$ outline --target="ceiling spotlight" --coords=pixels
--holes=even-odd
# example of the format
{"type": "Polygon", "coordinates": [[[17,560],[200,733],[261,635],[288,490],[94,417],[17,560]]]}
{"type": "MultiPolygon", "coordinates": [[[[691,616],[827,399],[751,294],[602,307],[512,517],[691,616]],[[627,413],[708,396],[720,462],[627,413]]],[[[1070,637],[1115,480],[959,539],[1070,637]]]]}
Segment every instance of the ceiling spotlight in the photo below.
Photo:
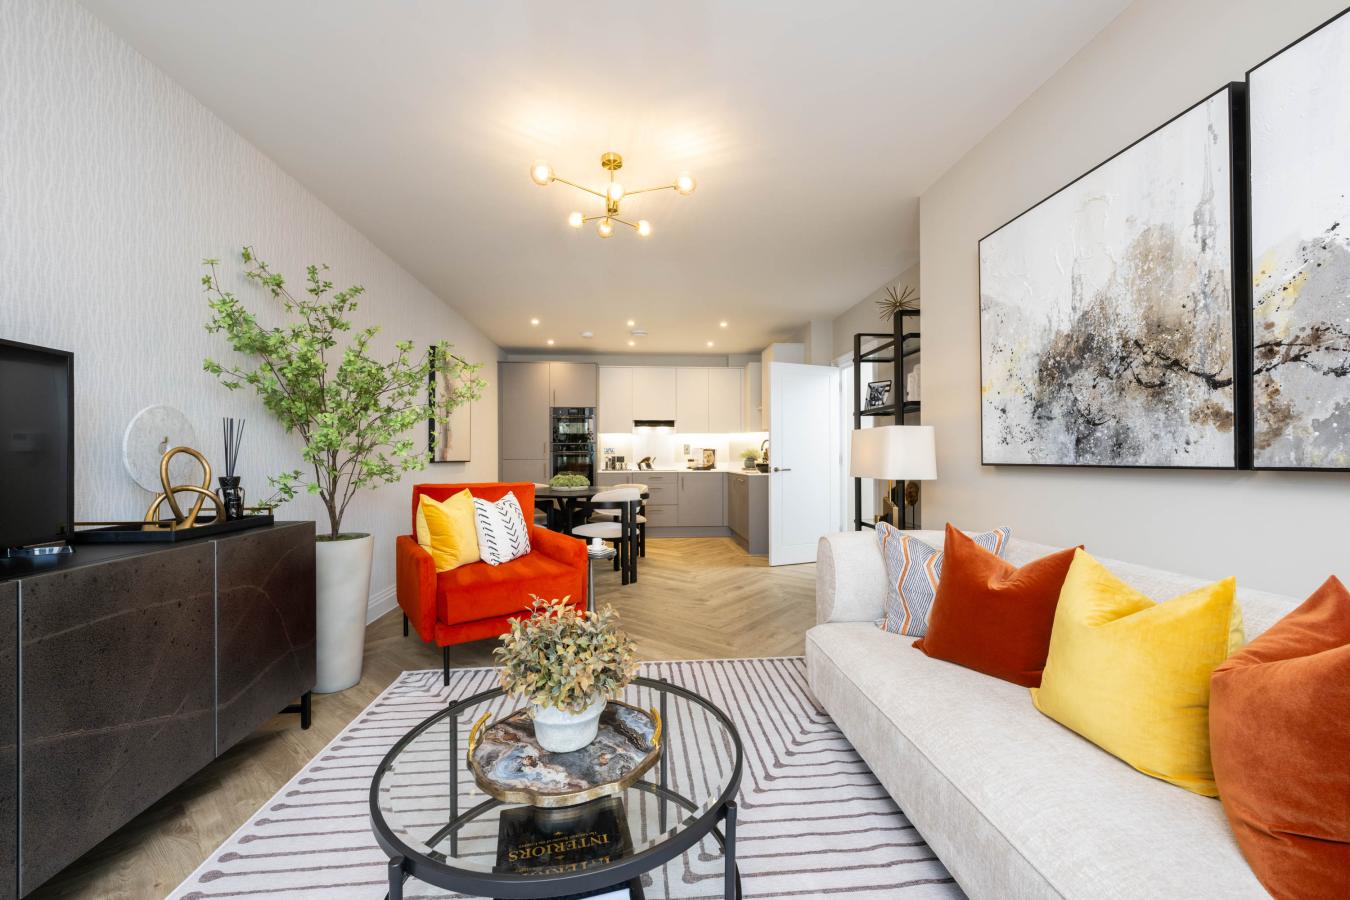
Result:
{"type": "Polygon", "coordinates": [[[531,169],[531,177],[534,182],[541,186],[546,186],[553,180],[554,176],[552,168],[546,163],[541,161],[535,163],[531,169]]]}
{"type": "Polygon", "coordinates": [[[628,319],[626,324],[629,328],[633,327],[637,324],[634,319],[628,319]]]}
{"type": "Polygon", "coordinates": [[[635,346],[636,342],[634,340],[630,340],[626,343],[631,347],[635,346]]]}
{"type": "Polygon", "coordinates": [[[583,214],[579,211],[573,211],[569,216],[567,221],[570,226],[574,228],[580,228],[584,222],[583,214]]]}
{"type": "Polygon", "coordinates": [[[536,317],[537,318],[531,318],[530,323],[533,326],[537,326],[540,324],[540,320],[536,317]]]}
{"type": "Polygon", "coordinates": [[[712,341],[708,341],[708,346],[711,347],[712,345],[712,341]]]}
{"type": "Polygon", "coordinates": [[[719,323],[719,327],[723,328],[727,328],[728,326],[728,322],[724,320],[720,322],[719,323]]]}
{"type": "Polygon", "coordinates": [[[612,236],[614,232],[612,221],[607,217],[599,220],[597,224],[597,233],[602,238],[608,238],[612,236]]]}
{"type": "Polygon", "coordinates": [[[696,179],[691,175],[684,173],[677,177],[673,188],[682,195],[686,195],[690,194],[696,189],[697,185],[696,179]]]}
{"type": "Polygon", "coordinates": [[[551,339],[547,339],[546,344],[552,347],[555,343],[554,339],[550,338],[551,339]]]}
{"type": "Polygon", "coordinates": [[[647,220],[643,219],[638,221],[637,232],[640,237],[646,237],[650,236],[652,229],[650,224],[647,220]]]}

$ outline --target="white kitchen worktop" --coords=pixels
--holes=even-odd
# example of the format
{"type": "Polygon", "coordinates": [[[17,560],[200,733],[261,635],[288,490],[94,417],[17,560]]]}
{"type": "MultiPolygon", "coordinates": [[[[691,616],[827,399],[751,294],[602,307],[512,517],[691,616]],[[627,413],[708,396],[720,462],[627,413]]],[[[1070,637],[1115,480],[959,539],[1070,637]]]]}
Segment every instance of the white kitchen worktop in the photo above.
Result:
{"type": "Polygon", "coordinates": [[[669,473],[709,474],[733,474],[756,475],[768,475],[753,469],[748,470],[737,468],[692,469],[684,467],[662,466],[654,466],[650,469],[639,469],[630,467],[623,469],[598,469],[596,474],[638,474],[642,472],[669,473]]]}

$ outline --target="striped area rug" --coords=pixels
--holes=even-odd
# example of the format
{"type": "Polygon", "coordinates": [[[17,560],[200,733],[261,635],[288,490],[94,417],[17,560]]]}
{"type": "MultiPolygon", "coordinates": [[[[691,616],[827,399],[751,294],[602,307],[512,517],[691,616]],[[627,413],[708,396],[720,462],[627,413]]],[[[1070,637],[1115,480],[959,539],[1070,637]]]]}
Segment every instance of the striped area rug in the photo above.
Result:
{"type": "MultiPolygon", "coordinates": [[[[687,686],[730,713],[744,744],[745,762],[739,800],[737,851],[745,897],[900,897],[922,900],[963,896],[945,869],[806,688],[804,662],[798,658],[645,663],[641,674],[687,686]]],[[[496,674],[488,668],[453,671],[450,687],[443,687],[439,670],[405,672],[314,759],[173,892],[175,900],[219,898],[379,898],[385,895],[387,858],[374,842],[369,823],[368,790],[376,765],[400,736],[448,702],[494,686],[496,674]]],[[[643,879],[647,898],[720,898],[721,858],[716,844],[706,843],[643,879]]],[[[671,759],[698,760],[677,742],[698,740],[698,727],[682,729],[670,725],[671,759]]],[[[455,896],[410,879],[405,886],[405,898],[455,896]]],[[[672,766],[673,788],[706,774],[687,766],[672,766]]]]}

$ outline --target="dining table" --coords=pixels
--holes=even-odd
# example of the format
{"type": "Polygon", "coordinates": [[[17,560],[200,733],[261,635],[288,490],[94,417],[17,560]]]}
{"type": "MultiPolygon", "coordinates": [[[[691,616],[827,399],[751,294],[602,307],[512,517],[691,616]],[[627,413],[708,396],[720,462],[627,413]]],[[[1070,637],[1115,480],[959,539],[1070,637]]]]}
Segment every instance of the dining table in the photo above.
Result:
{"type": "MultiPolygon", "coordinates": [[[[584,488],[556,488],[545,484],[535,483],[535,507],[546,514],[548,529],[571,535],[572,526],[578,523],[575,517],[598,492],[617,489],[624,486],[598,485],[594,484],[584,488]]],[[[649,492],[643,492],[640,497],[644,502],[650,498],[649,492]]]]}

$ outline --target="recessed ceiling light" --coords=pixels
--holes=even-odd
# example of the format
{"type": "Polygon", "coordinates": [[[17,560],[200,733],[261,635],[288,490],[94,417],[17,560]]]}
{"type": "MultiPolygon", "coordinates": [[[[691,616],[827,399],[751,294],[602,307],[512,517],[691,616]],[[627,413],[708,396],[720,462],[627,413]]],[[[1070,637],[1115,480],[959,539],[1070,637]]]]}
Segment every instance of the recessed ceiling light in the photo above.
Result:
{"type": "Polygon", "coordinates": [[[714,346],[714,342],[710,340],[706,342],[706,346],[710,348],[714,346]]]}
{"type": "Polygon", "coordinates": [[[631,319],[627,320],[626,325],[631,328],[632,327],[636,325],[635,320],[631,319]]]}
{"type": "Polygon", "coordinates": [[[720,328],[727,328],[728,326],[728,322],[724,320],[719,323],[720,328]]]}
{"type": "Polygon", "coordinates": [[[531,318],[530,323],[533,326],[537,326],[540,324],[540,320],[537,318],[531,318]]]}
{"type": "Polygon", "coordinates": [[[546,341],[547,345],[552,346],[555,344],[555,340],[551,338],[546,341]]]}
{"type": "Polygon", "coordinates": [[[635,346],[636,342],[634,340],[630,340],[626,343],[631,347],[635,346]]]}

